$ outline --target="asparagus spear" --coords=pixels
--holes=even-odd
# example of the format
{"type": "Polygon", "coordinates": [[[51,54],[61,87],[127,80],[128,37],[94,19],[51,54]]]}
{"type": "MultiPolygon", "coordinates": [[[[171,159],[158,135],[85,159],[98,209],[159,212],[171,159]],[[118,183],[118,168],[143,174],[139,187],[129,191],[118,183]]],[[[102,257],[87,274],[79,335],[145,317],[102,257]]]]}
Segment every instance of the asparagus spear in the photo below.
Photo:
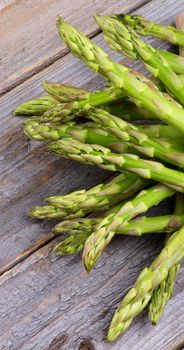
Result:
{"type": "Polygon", "coordinates": [[[147,305],[151,297],[153,291],[166,277],[171,267],[180,262],[184,255],[184,225],[182,228],[178,231],[173,234],[159,255],[153,262],[149,268],[145,268],[139,276],[133,288],[129,290],[117,309],[114,315],[109,328],[107,336],[107,341],[113,341],[127,329],[130,325],[134,317],[140,313],[147,305]]]}
{"type": "Polygon", "coordinates": [[[62,103],[65,103],[73,101],[78,100],[88,99],[90,94],[87,90],[70,85],[66,84],[56,83],[52,83],[44,80],[43,82],[42,80],[42,85],[45,91],[56,100],[62,103]],[[57,91],[57,94],[54,92],[57,91]]]}
{"type": "Polygon", "coordinates": [[[105,34],[105,39],[110,37],[110,43],[113,48],[117,51],[117,42],[119,46],[118,50],[130,56],[130,51],[135,58],[140,58],[144,62],[146,67],[154,76],[159,78],[170,92],[174,95],[177,100],[184,106],[184,83],[180,76],[175,73],[163,55],[162,52],[141,40],[134,30],[129,27],[126,27],[120,20],[119,22],[118,16],[114,16],[110,17],[106,16],[95,16],[96,21],[105,34]]]}
{"type": "MultiPolygon", "coordinates": [[[[66,114],[70,115],[71,120],[72,118],[72,113],[78,113],[81,103],[85,106],[82,108],[89,107],[89,100],[91,101],[91,105],[93,105],[93,101],[97,106],[101,104],[102,98],[103,95],[103,101],[110,101],[103,104],[103,108],[108,110],[111,113],[116,115],[121,116],[126,119],[155,119],[155,117],[149,112],[143,109],[139,108],[125,98],[125,97],[121,89],[121,95],[120,90],[113,86],[111,88],[107,88],[101,91],[96,91],[94,94],[80,88],[81,94],[79,94],[79,89],[65,84],[46,82],[46,80],[43,84],[46,90],[53,95],[56,99],[52,98],[52,96],[46,96],[36,99],[30,100],[24,103],[15,109],[14,115],[32,115],[37,116],[41,115],[45,112],[50,111],[43,117],[47,120],[47,114],[49,120],[53,118],[55,122],[56,121],[62,119],[64,114],[63,110],[67,109],[66,110],[66,114]],[[72,104],[71,102],[81,100],[80,104],[76,103],[72,104]],[[82,94],[82,90],[86,92],[86,94],[82,94]],[[71,115],[68,110],[70,107],[71,115]],[[92,97],[89,95],[92,94],[92,97]],[[74,91],[76,92],[74,95],[74,91]]],[[[151,80],[143,78],[143,81],[150,85],[152,84],[151,80]]],[[[157,86],[160,90],[162,88],[157,80],[157,86]]],[[[152,88],[155,88],[154,84],[152,88]]]]}
{"type": "MultiPolygon", "coordinates": [[[[59,114],[65,109],[65,103],[77,101],[82,99],[81,103],[85,106],[84,107],[89,106],[89,99],[92,105],[94,100],[95,105],[99,106],[104,101],[103,107],[114,114],[123,115],[123,118],[130,119],[154,119],[153,115],[145,110],[139,108],[129,101],[125,99],[123,91],[113,86],[110,88],[106,88],[101,91],[97,91],[94,93],[81,89],[79,95],[79,89],[72,86],[58,83],[53,83],[44,81],[43,85],[46,91],[56,97],[49,96],[45,96],[35,99],[30,100],[24,103],[15,109],[14,115],[25,115],[38,116],[50,110],[55,121],[62,119],[62,115],[59,114]],[[93,95],[90,97],[91,93],[93,95]],[[105,101],[109,101],[108,103],[105,101]],[[60,116],[59,118],[58,113],[60,116]]],[[[74,103],[74,108],[72,102],[68,107],[72,108],[71,114],[79,111],[80,104],[74,103]]],[[[150,86],[151,81],[147,79],[147,82],[150,86]]],[[[50,114],[49,116],[50,120],[51,118],[50,114]]]]}
{"type": "Polygon", "coordinates": [[[102,129],[100,129],[98,125],[94,123],[78,124],[74,122],[69,122],[66,124],[58,124],[50,122],[44,123],[40,123],[38,118],[27,118],[24,123],[24,132],[27,136],[35,139],[39,141],[49,141],[47,140],[53,141],[69,137],[73,137],[78,140],[84,142],[91,144],[95,143],[107,147],[111,150],[118,153],[126,153],[132,149],[115,136],[102,129]]]}
{"type": "Polygon", "coordinates": [[[30,211],[29,214],[32,217],[42,219],[48,219],[70,217],[80,217],[84,216],[88,213],[107,209],[113,205],[121,200],[128,198],[134,194],[146,185],[145,181],[144,181],[135,174],[127,173],[122,173],[116,177],[106,184],[102,183],[87,190],[81,190],[73,192],[63,196],[52,196],[45,199],[52,205],[42,206],[37,206],[30,211]]]}
{"type": "MultiPolygon", "coordinates": [[[[116,234],[124,234],[132,236],[141,236],[145,234],[158,233],[172,233],[179,229],[183,226],[184,222],[184,215],[183,213],[177,214],[158,216],[155,217],[141,216],[136,217],[135,219],[129,222],[124,227],[124,224],[120,225],[116,234]]],[[[65,234],[77,234],[82,232],[89,236],[93,232],[95,227],[104,219],[104,215],[103,217],[95,217],[78,218],[70,220],[65,220],[55,225],[53,231],[56,235],[65,234]]],[[[116,211],[117,204],[115,207],[109,209],[108,213],[116,211]]]]}
{"type": "Polygon", "coordinates": [[[174,147],[169,141],[170,140],[164,141],[156,139],[152,139],[147,135],[143,132],[143,127],[142,129],[123,120],[118,117],[112,115],[100,108],[96,108],[89,111],[87,115],[95,122],[101,125],[121,140],[129,143],[131,147],[147,156],[152,157],[156,157],[163,160],[180,167],[184,167],[184,158],[183,149],[180,151],[174,147]]]}
{"type": "Polygon", "coordinates": [[[159,184],[146,190],[141,191],[135,198],[130,201],[125,203],[120,209],[118,213],[113,213],[105,217],[96,229],[94,233],[90,235],[85,244],[83,254],[83,260],[87,271],[89,272],[92,268],[101,255],[105,247],[109,244],[112,239],[114,235],[118,230],[120,225],[126,225],[131,219],[139,214],[144,212],[154,205],[158,204],[160,201],[173,195],[174,191],[163,185],[159,184]]]}
{"type": "MultiPolygon", "coordinates": [[[[57,112],[60,116],[60,112],[64,109],[65,105],[57,101],[50,96],[43,96],[43,97],[35,99],[30,100],[17,107],[13,113],[17,116],[22,115],[39,116],[50,110],[55,112],[56,117],[52,118],[56,121],[62,119],[58,117],[57,112]]],[[[111,113],[119,116],[123,116],[123,119],[130,120],[152,119],[155,120],[155,117],[149,112],[143,109],[139,108],[134,104],[127,100],[123,99],[106,104],[103,105],[103,108],[107,110],[111,113]]],[[[107,93],[107,88],[106,91],[107,93]]],[[[97,91],[96,94],[97,96],[97,91]]]]}
{"type": "MultiPolygon", "coordinates": [[[[40,119],[42,121],[48,121],[52,120],[56,121],[73,119],[73,113],[80,113],[80,111],[85,109],[88,110],[91,106],[95,107],[95,106],[108,104],[110,102],[116,101],[123,98],[124,94],[122,90],[118,88],[111,87],[100,91],[92,92],[90,93],[86,91],[86,94],[80,99],[77,95],[75,100],[73,99],[67,103],[60,105],[60,110],[55,106],[47,111],[40,119]]],[[[46,91],[59,100],[63,92],[63,86],[57,83],[53,83],[45,82],[44,87],[46,91]]]]}
{"type": "Polygon", "coordinates": [[[70,235],[60,243],[55,246],[53,250],[56,254],[58,256],[64,256],[68,255],[75,254],[81,251],[83,247],[86,240],[86,232],[81,232],[79,233],[70,235]]]}
{"type": "Polygon", "coordinates": [[[129,173],[122,173],[114,178],[106,184],[100,184],[91,188],[88,190],[82,190],[76,191],[64,196],[57,196],[47,197],[46,199],[51,205],[63,207],[70,210],[72,205],[74,208],[77,206],[86,210],[93,209],[89,211],[95,211],[108,209],[112,204],[116,203],[121,200],[129,197],[136,192],[145,186],[145,181],[137,177],[137,175],[129,173]]]}
{"type": "MultiPolygon", "coordinates": [[[[164,311],[165,306],[170,298],[172,297],[173,291],[174,286],[177,274],[180,268],[180,262],[178,262],[169,269],[167,277],[163,280],[153,292],[150,302],[148,312],[149,317],[152,323],[153,324],[157,324],[162,316],[164,311]]],[[[184,196],[178,193],[176,196],[175,215],[183,214],[184,210],[184,196]]],[[[169,234],[166,238],[166,245],[168,240],[171,235],[169,234]]]]}
{"type": "MultiPolygon", "coordinates": [[[[103,217],[99,217],[95,218],[81,218],[70,220],[66,220],[61,222],[54,227],[53,231],[56,235],[65,234],[70,235],[60,243],[56,245],[54,249],[57,255],[64,255],[73,254],[77,253],[82,250],[87,239],[94,231],[96,227],[103,219],[103,217]]],[[[120,225],[116,234],[124,234],[134,236],[140,236],[153,233],[174,232],[184,225],[184,214],[180,215],[169,215],[154,217],[148,217],[144,216],[136,218],[132,221],[129,222],[126,226],[120,225]]]]}
{"type": "Polygon", "coordinates": [[[58,105],[58,101],[56,100],[51,96],[44,96],[36,99],[32,99],[28,101],[27,101],[16,108],[13,113],[15,116],[24,115],[41,115],[45,112],[51,108],[58,105]]]}
{"type": "MultiPolygon", "coordinates": [[[[153,324],[157,324],[162,316],[164,311],[165,306],[169,299],[172,297],[175,280],[178,272],[180,268],[180,263],[177,263],[170,268],[167,276],[153,292],[149,305],[148,312],[149,317],[152,323],[153,324]]],[[[178,214],[183,213],[184,209],[184,197],[179,194],[176,194],[175,213],[178,214]]],[[[176,22],[176,26],[180,29],[184,31],[184,12],[177,16],[176,22]]],[[[182,53],[184,53],[184,48],[180,47],[180,54],[182,57],[182,53]]],[[[166,237],[166,243],[170,236],[170,235],[169,233],[166,237]]]]}
{"type": "MultiPolygon", "coordinates": [[[[125,51],[127,56],[134,59],[138,58],[138,54],[132,45],[130,41],[130,37],[128,32],[128,28],[126,28],[122,20],[121,15],[114,15],[107,17],[95,16],[96,21],[104,32],[104,38],[112,49],[121,52],[123,47],[123,54],[125,51]],[[115,28],[113,20],[115,20],[118,19],[121,23],[115,28]]],[[[184,74],[184,59],[177,55],[173,53],[157,48],[157,53],[163,58],[176,74],[180,74],[180,75],[184,74]]]]}
{"type": "Polygon", "coordinates": [[[174,44],[181,46],[184,46],[184,33],[181,31],[172,26],[167,26],[159,24],[152,22],[145,18],[141,16],[137,15],[119,15],[124,24],[131,26],[134,29],[141,35],[146,35],[144,36],[150,35],[158,38],[162,40],[172,42],[170,43],[174,44]]]}
{"type": "Polygon", "coordinates": [[[184,166],[184,161],[183,146],[181,150],[173,146],[169,140],[164,140],[150,139],[140,128],[126,122],[117,117],[116,117],[101,109],[93,109],[88,114],[91,119],[100,124],[108,131],[97,128],[84,128],[83,125],[77,126],[71,122],[67,124],[39,123],[39,119],[37,120],[32,118],[25,121],[24,131],[28,137],[32,137],[38,140],[59,140],[59,139],[73,136],[76,139],[80,141],[105,146],[118,153],[130,153],[132,148],[139,152],[151,157],[155,156],[163,160],[180,167],[184,166]],[[129,148],[124,142],[129,142],[129,148]]]}
{"type": "Polygon", "coordinates": [[[131,154],[123,154],[125,155],[110,152],[110,150],[102,146],[98,145],[92,145],[86,144],[74,139],[67,138],[61,140],[50,142],[48,145],[48,149],[64,157],[73,159],[81,162],[85,162],[91,164],[95,164],[105,169],[112,171],[122,171],[127,170],[145,178],[165,183],[172,188],[183,193],[184,189],[184,175],[182,172],[168,168],[159,162],[142,159],[139,156],[131,154]]]}
{"type": "Polygon", "coordinates": [[[167,125],[155,124],[157,125],[145,125],[143,126],[141,125],[137,127],[142,128],[145,133],[150,137],[162,138],[178,140],[176,139],[182,139],[182,133],[172,127],[171,127],[167,125]]]}
{"type": "MultiPolygon", "coordinates": [[[[177,29],[181,31],[181,33],[182,31],[184,36],[184,12],[181,12],[176,18],[176,25],[177,29]]],[[[184,61],[184,48],[181,46],[179,49],[180,56],[183,58],[184,61]]]]}
{"type": "MultiPolygon", "coordinates": [[[[88,110],[92,107],[95,107],[103,104],[103,108],[111,108],[108,103],[115,101],[125,99],[125,95],[122,89],[112,86],[103,90],[88,93],[90,92],[86,91],[86,95],[83,95],[83,98],[78,97],[76,93],[76,100],[67,101],[67,103],[63,103],[59,106],[55,106],[47,111],[40,119],[43,121],[48,121],[52,120],[56,121],[65,120],[69,120],[73,119],[75,114],[79,114],[83,111],[88,110]]],[[[44,87],[46,91],[59,100],[62,95],[66,93],[62,91],[66,88],[62,84],[54,83],[44,82],[44,87]]],[[[135,71],[134,70],[134,74],[140,79],[154,89],[159,90],[157,86],[149,79],[145,77],[141,74],[135,71]]],[[[130,112],[130,108],[131,104],[129,102],[129,114],[130,112]]],[[[138,109],[138,115],[142,111],[138,109]]]]}
{"type": "Polygon", "coordinates": [[[108,56],[101,48],[96,45],[82,33],[64,21],[59,16],[57,23],[60,36],[70,48],[75,56],[83,60],[88,66],[108,79],[118,88],[122,89],[126,96],[127,94],[131,100],[140,107],[147,109],[149,111],[165,122],[172,125],[183,132],[184,132],[184,111],[182,107],[169,100],[160,92],[151,88],[135,75],[129,68],[114,62],[108,56]]]}
{"type": "Polygon", "coordinates": [[[54,83],[55,86],[59,85],[60,87],[61,94],[56,99],[52,90],[52,84],[50,84],[43,80],[42,84],[45,90],[48,90],[49,96],[44,96],[36,99],[32,99],[24,103],[15,109],[13,113],[15,116],[22,115],[41,115],[45,112],[51,108],[55,107],[57,111],[59,107],[61,102],[66,103],[76,99],[81,99],[88,98],[89,93],[86,90],[72,86],[71,85],[54,83]]]}

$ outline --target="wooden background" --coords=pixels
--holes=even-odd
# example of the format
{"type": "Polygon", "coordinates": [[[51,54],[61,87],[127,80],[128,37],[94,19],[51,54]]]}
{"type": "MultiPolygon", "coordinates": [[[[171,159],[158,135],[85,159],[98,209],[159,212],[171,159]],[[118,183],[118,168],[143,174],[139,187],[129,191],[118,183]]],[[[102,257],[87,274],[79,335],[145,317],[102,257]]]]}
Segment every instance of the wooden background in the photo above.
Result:
{"type": "MultiPolygon", "coordinates": [[[[163,242],[161,237],[129,238],[116,238],[106,250],[99,262],[90,275],[85,274],[80,255],[57,259],[52,253],[53,239],[50,233],[52,223],[36,221],[27,217],[26,211],[36,204],[42,204],[44,197],[94,185],[108,178],[112,174],[90,166],[82,165],[68,160],[60,159],[46,151],[42,144],[33,141],[28,142],[22,134],[22,118],[12,118],[11,111],[20,103],[43,93],[40,84],[40,80],[60,81],[91,89],[103,86],[104,81],[71,55],[66,48],[59,40],[55,24],[56,17],[59,13],[67,20],[83,30],[120,62],[129,63],[130,61],[111,51],[104,43],[92,15],[96,13],[106,14],[135,12],[162,23],[173,23],[176,14],[184,9],[184,0],[127,0],[92,0],[0,0],[0,91],[1,95],[0,112],[1,119],[0,136],[0,166],[1,170],[0,189],[1,196],[0,207],[1,211],[0,252],[0,350],[110,350],[179,350],[184,349],[184,280],[182,268],[175,287],[174,298],[168,303],[163,319],[157,327],[150,326],[145,311],[137,318],[126,334],[113,344],[108,344],[103,341],[107,327],[118,303],[126,292],[132,285],[141,269],[150,263],[159,251],[163,242]]],[[[166,213],[172,205],[172,201],[163,203],[158,212],[166,213]]],[[[157,42],[153,39],[153,44],[168,48],[168,44],[157,42]]],[[[142,68],[141,64],[133,63],[138,68],[142,68]]]]}

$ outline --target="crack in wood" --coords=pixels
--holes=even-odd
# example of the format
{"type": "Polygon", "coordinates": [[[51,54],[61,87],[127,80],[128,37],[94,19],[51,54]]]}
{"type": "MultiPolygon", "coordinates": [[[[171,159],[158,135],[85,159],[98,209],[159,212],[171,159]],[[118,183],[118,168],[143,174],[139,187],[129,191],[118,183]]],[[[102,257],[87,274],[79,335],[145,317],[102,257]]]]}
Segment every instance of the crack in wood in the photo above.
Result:
{"type": "Polygon", "coordinates": [[[1,266],[0,271],[0,276],[7,272],[15,266],[27,258],[38,250],[46,245],[52,241],[56,236],[51,232],[39,240],[34,243],[34,244],[24,251],[14,259],[13,259],[6,264],[1,266]]]}

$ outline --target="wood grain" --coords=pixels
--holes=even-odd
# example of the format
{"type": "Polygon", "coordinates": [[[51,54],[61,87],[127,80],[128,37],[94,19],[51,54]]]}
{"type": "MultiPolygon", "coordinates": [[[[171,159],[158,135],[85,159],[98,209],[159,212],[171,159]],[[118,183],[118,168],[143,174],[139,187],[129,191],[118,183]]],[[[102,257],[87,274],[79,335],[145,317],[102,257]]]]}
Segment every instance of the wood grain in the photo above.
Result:
{"type": "MultiPolygon", "coordinates": [[[[184,305],[184,281],[182,268],[175,290],[175,296],[169,304],[162,322],[156,327],[152,327],[143,313],[124,336],[115,343],[110,345],[102,341],[105,335],[108,324],[118,303],[135,280],[139,271],[152,260],[159,251],[162,244],[162,239],[155,236],[136,239],[132,238],[116,238],[103,255],[98,265],[88,277],[85,272],[82,265],[80,256],[76,256],[58,259],[51,253],[53,242],[45,245],[51,238],[49,234],[52,224],[47,222],[37,222],[26,217],[26,210],[36,204],[41,204],[44,197],[58,193],[65,193],[78,188],[88,187],[107,178],[110,174],[91,166],[87,167],[70,161],[57,158],[46,151],[41,144],[33,141],[29,142],[24,138],[21,129],[21,119],[11,117],[11,110],[25,100],[41,94],[40,80],[45,79],[61,81],[93,89],[103,86],[104,81],[75,59],[69,53],[45,69],[7,93],[1,99],[0,111],[1,115],[0,146],[1,151],[1,175],[0,184],[2,221],[0,235],[0,262],[1,272],[8,270],[0,278],[0,350],[111,350],[151,350],[176,350],[183,349],[184,341],[183,331],[184,323],[183,319],[184,305]]],[[[184,1],[162,0],[156,0],[148,3],[136,12],[163,23],[172,23],[176,14],[184,8],[184,1]]],[[[161,208],[154,208],[153,212],[168,212],[173,204],[169,201],[163,203],[161,208]]],[[[5,11],[9,11],[16,4],[22,3],[22,0],[16,2],[10,1],[3,1],[5,11]]],[[[94,40],[105,48],[100,34],[94,40]]],[[[119,55],[112,53],[112,57],[122,61],[119,55]]],[[[77,17],[72,11],[69,16],[77,17]]],[[[161,47],[171,47],[162,43],[161,47]]],[[[137,69],[142,66],[137,64],[137,69]]],[[[124,63],[130,60],[124,59],[124,63]]]]}
{"type": "Polygon", "coordinates": [[[117,1],[103,0],[99,1],[95,0],[61,0],[27,0],[8,1],[3,0],[0,6],[0,45],[1,49],[0,66],[0,94],[5,92],[58,59],[64,55],[68,51],[64,45],[60,42],[55,24],[57,15],[61,15],[66,19],[86,32],[89,36],[94,36],[99,30],[95,22],[92,17],[94,13],[100,13],[109,14],[115,12],[127,12],[140,6],[146,1],[144,0],[128,0],[115,0],[117,1]]]}
{"type": "MultiPolygon", "coordinates": [[[[1,272],[15,261],[20,253],[20,260],[24,251],[30,248],[38,240],[42,239],[44,232],[49,232],[53,223],[35,221],[28,218],[25,212],[34,205],[43,203],[43,199],[49,195],[54,195],[60,193],[65,193],[80,188],[88,187],[98,183],[109,176],[111,174],[91,166],[87,167],[73,162],[58,158],[49,153],[44,149],[43,145],[34,141],[28,142],[23,135],[21,128],[22,120],[11,116],[12,109],[27,99],[34,97],[41,93],[40,81],[46,78],[50,80],[61,81],[84,87],[91,89],[98,88],[104,84],[104,80],[98,77],[83,64],[68,54],[41,72],[9,92],[2,97],[0,109],[1,121],[0,139],[1,149],[1,177],[0,188],[2,196],[0,204],[2,212],[2,229],[0,233],[0,244],[1,248],[0,261],[0,266],[1,272]]],[[[161,19],[163,22],[167,17],[168,24],[173,19],[174,11],[178,12],[178,7],[171,1],[167,1],[168,5],[161,19]]],[[[149,17],[153,16],[153,7],[155,15],[158,15],[159,7],[158,2],[154,2],[154,7],[151,2],[138,12],[145,13],[149,17]]],[[[98,35],[95,39],[96,42],[110,51],[102,41],[102,36],[98,35]]],[[[122,61],[121,56],[112,51],[112,57],[122,61]]],[[[135,67],[140,68],[141,64],[136,62],[135,67]]],[[[126,58],[123,63],[129,62],[126,58]]],[[[182,3],[180,0],[178,6],[182,3]]]]}
{"type": "Polygon", "coordinates": [[[138,273],[151,262],[160,249],[160,237],[152,235],[143,239],[123,237],[115,239],[106,250],[95,269],[88,276],[83,268],[80,255],[57,259],[51,253],[52,243],[42,248],[0,278],[0,328],[1,332],[0,341],[0,349],[5,350],[48,350],[52,349],[73,350],[82,349],[82,344],[87,345],[83,349],[108,350],[149,350],[172,350],[183,342],[184,284],[184,269],[182,268],[175,287],[174,298],[169,302],[164,316],[158,327],[150,326],[145,312],[135,319],[130,329],[116,343],[108,344],[103,340],[109,323],[117,305],[123,296],[134,282],[138,273]]]}

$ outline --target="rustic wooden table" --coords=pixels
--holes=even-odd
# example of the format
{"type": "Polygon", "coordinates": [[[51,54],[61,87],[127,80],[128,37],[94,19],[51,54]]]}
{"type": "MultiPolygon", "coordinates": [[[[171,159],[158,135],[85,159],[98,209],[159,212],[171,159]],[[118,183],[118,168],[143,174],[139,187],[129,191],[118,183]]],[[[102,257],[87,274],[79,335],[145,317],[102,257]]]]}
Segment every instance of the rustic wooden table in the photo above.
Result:
{"type": "MultiPolygon", "coordinates": [[[[145,312],[138,317],[126,334],[115,343],[109,345],[103,340],[108,324],[119,301],[133,283],[140,270],[151,262],[159,251],[162,243],[159,237],[148,237],[143,239],[127,238],[127,237],[115,239],[102,256],[98,265],[88,277],[83,267],[80,256],[73,256],[58,259],[51,252],[54,241],[49,234],[53,223],[33,221],[26,216],[26,211],[36,204],[41,204],[44,197],[94,185],[107,178],[111,175],[95,167],[82,165],[71,161],[57,158],[46,151],[40,143],[28,142],[22,134],[22,119],[12,118],[11,111],[23,101],[43,93],[39,82],[43,79],[66,82],[92,89],[103,86],[104,81],[73,57],[59,40],[55,24],[56,15],[60,14],[70,22],[83,30],[98,43],[105,47],[98,29],[92,15],[98,12],[103,14],[136,12],[163,23],[173,23],[176,14],[184,9],[184,0],[115,0],[77,0],[0,0],[0,24],[1,56],[0,60],[1,126],[0,130],[1,154],[1,187],[0,278],[0,350],[78,350],[151,350],[174,350],[184,349],[184,280],[182,268],[175,287],[175,296],[168,304],[163,318],[157,327],[151,326],[145,312]]],[[[120,61],[128,61],[111,51],[111,56],[120,61]]],[[[167,212],[169,204],[165,203],[160,210],[167,212]]],[[[163,43],[156,43],[162,47],[170,47],[163,43]]]]}

